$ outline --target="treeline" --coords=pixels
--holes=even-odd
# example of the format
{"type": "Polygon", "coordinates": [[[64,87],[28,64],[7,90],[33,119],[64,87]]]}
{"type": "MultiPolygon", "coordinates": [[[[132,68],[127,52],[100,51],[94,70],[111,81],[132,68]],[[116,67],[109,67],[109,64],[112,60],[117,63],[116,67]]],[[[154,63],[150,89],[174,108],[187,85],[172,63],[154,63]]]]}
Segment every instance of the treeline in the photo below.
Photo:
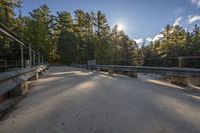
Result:
{"type": "MultiPolygon", "coordinates": [[[[16,3],[12,3],[7,0],[0,0],[0,22],[14,32],[26,42],[31,43],[33,48],[42,52],[45,57],[45,60],[54,63],[62,63],[66,64],[77,63],[85,63],[89,60],[97,60],[97,64],[107,64],[130,65],[168,66],[172,66],[177,63],[177,60],[167,60],[172,57],[185,56],[200,56],[200,28],[196,25],[192,33],[185,31],[181,26],[173,26],[167,25],[162,32],[163,37],[147,45],[147,44],[140,46],[133,40],[128,37],[124,32],[118,30],[117,25],[113,27],[110,27],[105,14],[100,11],[94,12],[85,12],[81,10],[76,10],[74,13],[74,18],[69,12],[65,11],[58,12],[54,16],[47,5],[43,5],[30,12],[28,16],[22,16],[20,10],[22,8],[20,0],[16,3]],[[19,16],[15,15],[14,9],[19,11],[19,16]]],[[[11,57],[13,50],[17,46],[5,44],[7,38],[0,36],[1,41],[0,52],[0,56],[6,58],[11,57]]],[[[190,66],[196,65],[196,67],[200,66],[199,59],[190,66]]]]}
{"type": "Polygon", "coordinates": [[[29,16],[20,16],[15,17],[13,9],[21,7],[10,3],[5,0],[1,2],[1,16],[0,21],[8,27],[24,40],[24,41],[32,44],[33,48],[37,49],[45,55],[45,59],[51,62],[55,62],[68,64],[75,63],[85,63],[89,60],[95,59],[98,63],[103,64],[113,64],[121,60],[129,58],[129,59],[133,59],[136,54],[135,52],[138,48],[136,42],[132,40],[122,31],[118,31],[117,25],[112,28],[108,24],[106,16],[100,11],[88,13],[81,10],[77,10],[73,13],[75,14],[74,19],[69,12],[63,11],[59,12],[58,11],[56,15],[52,15],[51,11],[47,5],[43,5],[29,13],[29,16]]]}
{"type": "Polygon", "coordinates": [[[152,66],[161,66],[159,65],[166,66],[178,66],[178,58],[173,58],[175,57],[179,57],[182,61],[182,66],[189,67],[200,67],[200,27],[197,25],[195,25],[192,32],[189,32],[177,25],[175,26],[167,25],[161,33],[163,37],[156,41],[152,42],[147,46],[142,48],[142,50],[144,54],[144,65],[152,66]],[[148,60],[148,58],[152,58],[152,60],[148,60]],[[182,59],[180,58],[183,57],[182,59]]]}

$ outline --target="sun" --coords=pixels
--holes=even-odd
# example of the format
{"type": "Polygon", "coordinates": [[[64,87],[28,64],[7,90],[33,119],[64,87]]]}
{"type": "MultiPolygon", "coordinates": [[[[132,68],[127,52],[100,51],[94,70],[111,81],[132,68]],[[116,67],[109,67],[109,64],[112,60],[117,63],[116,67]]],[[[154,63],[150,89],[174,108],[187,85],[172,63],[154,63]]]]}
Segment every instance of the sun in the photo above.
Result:
{"type": "Polygon", "coordinates": [[[122,24],[118,24],[117,26],[117,30],[120,31],[124,30],[124,25],[122,24]]]}

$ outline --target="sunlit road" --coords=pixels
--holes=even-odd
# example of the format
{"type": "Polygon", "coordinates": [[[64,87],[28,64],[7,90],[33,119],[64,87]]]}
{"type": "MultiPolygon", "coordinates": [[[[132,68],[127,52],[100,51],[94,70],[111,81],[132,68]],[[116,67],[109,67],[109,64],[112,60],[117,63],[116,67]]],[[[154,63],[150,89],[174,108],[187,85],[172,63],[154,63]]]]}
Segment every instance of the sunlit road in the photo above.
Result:
{"type": "Polygon", "coordinates": [[[141,80],[124,76],[109,76],[107,75],[76,68],[68,67],[51,67],[49,71],[31,88],[30,94],[26,97],[18,104],[16,109],[0,122],[0,133],[194,133],[200,133],[200,97],[193,94],[187,93],[179,88],[166,86],[164,85],[142,81],[141,80]]]}

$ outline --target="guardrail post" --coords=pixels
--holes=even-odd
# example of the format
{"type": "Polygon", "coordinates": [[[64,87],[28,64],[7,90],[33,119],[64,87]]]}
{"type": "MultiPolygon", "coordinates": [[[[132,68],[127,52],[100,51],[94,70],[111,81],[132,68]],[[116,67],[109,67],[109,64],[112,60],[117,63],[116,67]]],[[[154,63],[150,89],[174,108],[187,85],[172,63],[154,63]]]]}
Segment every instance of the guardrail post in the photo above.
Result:
{"type": "Polygon", "coordinates": [[[22,95],[25,96],[28,94],[28,81],[24,81],[24,83],[22,83],[21,88],[22,95]]]}
{"type": "Polygon", "coordinates": [[[24,80],[23,80],[21,84],[20,85],[20,86],[14,88],[10,91],[9,92],[9,96],[11,97],[20,96],[23,95],[21,96],[26,96],[28,93],[28,89],[29,85],[28,87],[28,81],[24,80]]]}
{"type": "Polygon", "coordinates": [[[23,70],[24,66],[24,61],[23,50],[23,46],[21,45],[20,44],[21,48],[21,67],[23,70]]]}

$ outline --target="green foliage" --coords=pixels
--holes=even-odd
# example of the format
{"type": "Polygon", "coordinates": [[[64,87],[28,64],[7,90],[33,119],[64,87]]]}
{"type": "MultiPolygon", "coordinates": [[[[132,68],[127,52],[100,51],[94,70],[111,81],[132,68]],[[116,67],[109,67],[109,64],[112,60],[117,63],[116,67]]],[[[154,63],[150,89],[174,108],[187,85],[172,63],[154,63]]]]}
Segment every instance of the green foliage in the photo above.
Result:
{"type": "MultiPolygon", "coordinates": [[[[154,42],[152,42],[147,46],[144,48],[143,49],[145,52],[145,57],[148,58],[156,58],[159,60],[151,61],[145,61],[144,65],[148,65],[153,66],[151,65],[160,66],[177,66],[177,60],[173,59],[173,57],[192,56],[200,56],[200,29],[196,24],[192,33],[187,32],[181,27],[177,25],[178,26],[173,26],[167,25],[161,33],[163,36],[164,37],[154,42]]],[[[186,66],[193,67],[200,67],[200,63],[197,63],[200,61],[193,61],[193,63],[186,64],[188,65],[186,66]]],[[[189,60],[187,60],[184,62],[189,62],[189,60]]]]}
{"type": "Polygon", "coordinates": [[[14,8],[18,7],[16,3],[14,3],[9,0],[1,0],[0,3],[0,22],[6,26],[10,28],[8,29],[12,29],[14,24],[15,24],[14,15],[15,17],[14,8]]]}
{"type": "MultiPolygon", "coordinates": [[[[198,25],[195,26],[192,33],[186,32],[182,27],[166,25],[161,33],[164,37],[147,45],[144,43],[140,48],[135,41],[130,39],[123,31],[119,31],[117,25],[112,28],[109,25],[105,14],[100,11],[88,13],[81,10],[77,10],[76,9],[74,19],[69,12],[65,11],[57,12],[57,15],[52,15],[48,5],[43,5],[38,8],[31,11],[29,16],[22,17],[20,13],[18,17],[15,16],[14,9],[16,8],[21,9],[21,0],[17,1],[16,3],[12,3],[8,0],[0,0],[0,22],[16,33],[21,38],[26,42],[31,43],[33,48],[42,52],[48,62],[55,62],[68,64],[75,63],[85,63],[89,60],[95,59],[100,64],[134,65],[143,65],[156,66],[163,65],[164,60],[165,61],[164,65],[169,66],[177,62],[178,61],[171,61],[165,60],[169,57],[188,56],[200,56],[200,29],[198,25]]],[[[19,51],[19,47],[12,45],[12,41],[1,35],[0,38],[2,45],[0,46],[1,56],[6,58],[7,54],[11,53],[14,51],[19,51]]],[[[200,66],[200,63],[195,63],[194,66],[200,66]]]]}
{"type": "Polygon", "coordinates": [[[59,53],[58,53],[60,56],[60,63],[64,63],[69,65],[73,62],[77,61],[78,59],[77,53],[76,53],[78,49],[77,44],[76,46],[77,42],[77,39],[74,33],[72,32],[66,31],[62,31],[60,34],[58,41],[58,45],[59,53]]]}
{"type": "MultiPolygon", "coordinates": [[[[106,16],[100,11],[88,13],[81,10],[75,10],[75,18],[73,19],[70,13],[65,11],[57,12],[56,16],[52,15],[50,10],[47,5],[43,5],[29,13],[31,15],[23,17],[21,16],[14,18],[14,10],[13,12],[14,7],[18,8],[19,6],[9,3],[5,0],[3,0],[0,5],[2,8],[5,15],[0,19],[4,20],[7,16],[7,20],[6,22],[7,26],[13,25],[13,31],[17,33],[20,38],[27,42],[31,43],[33,48],[42,52],[45,56],[45,60],[52,62],[56,62],[68,64],[73,63],[86,63],[87,60],[96,59],[98,63],[105,64],[124,64],[124,59],[132,59],[137,52],[133,52],[137,44],[133,41],[129,39],[127,35],[125,35],[123,31],[117,31],[117,26],[111,31],[109,26],[107,20],[106,16]],[[12,13],[13,15],[7,15],[12,13]],[[7,2],[6,4],[3,2],[7,2]],[[9,12],[6,14],[5,12],[9,12]],[[13,22],[10,21],[13,20],[13,22]]],[[[131,64],[131,61],[128,62],[131,64]]]]}

